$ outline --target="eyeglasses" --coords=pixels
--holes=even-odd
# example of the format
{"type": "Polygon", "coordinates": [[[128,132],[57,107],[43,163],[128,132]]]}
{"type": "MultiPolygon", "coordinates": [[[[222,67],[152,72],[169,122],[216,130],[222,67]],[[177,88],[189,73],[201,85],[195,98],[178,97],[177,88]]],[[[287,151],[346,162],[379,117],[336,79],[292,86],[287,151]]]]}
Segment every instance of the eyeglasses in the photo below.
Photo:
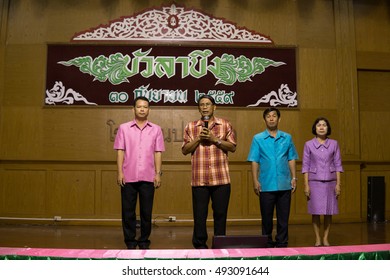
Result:
{"type": "Polygon", "coordinates": [[[212,103],[203,103],[199,104],[199,107],[209,107],[213,105],[212,103]]]}

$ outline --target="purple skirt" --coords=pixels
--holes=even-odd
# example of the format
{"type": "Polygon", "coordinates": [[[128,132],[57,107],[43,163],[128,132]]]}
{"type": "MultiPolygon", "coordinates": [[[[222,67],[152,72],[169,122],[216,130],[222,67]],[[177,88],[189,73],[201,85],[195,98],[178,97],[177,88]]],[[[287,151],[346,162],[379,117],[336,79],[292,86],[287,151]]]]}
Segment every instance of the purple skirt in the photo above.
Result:
{"type": "Polygon", "coordinates": [[[308,201],[308,213],[314,215],[331,215],[338,214],[339,210],[338,209],[338,201],[336,197],[335,191],[336,181],[320,182],[322,181],[309,181],[310,191],[310,198],[308,201]]]}

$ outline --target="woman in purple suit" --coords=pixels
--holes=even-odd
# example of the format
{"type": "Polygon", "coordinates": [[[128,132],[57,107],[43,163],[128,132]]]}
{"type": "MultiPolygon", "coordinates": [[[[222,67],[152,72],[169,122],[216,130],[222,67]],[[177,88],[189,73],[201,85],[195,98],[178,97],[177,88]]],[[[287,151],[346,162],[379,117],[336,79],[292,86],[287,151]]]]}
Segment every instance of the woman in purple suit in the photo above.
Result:
{"type": "Polygon", "coordinates": [[[304,150],[302,162],[302,172],[304,175],[304,192],[308,202],[308,213],[312,215],[312,222],[316,239],[315,246],[330,246],[328,239],[329,232],[332,221],[332,215],[338,214],[338,198],[341,192],[340,185],[340,174],[343,170],[341,161],[340,150],[337,141],[327,137],[331,134],[331,127],[329,121],[325,118],[321,117],[316,119],[312,127],[312,133],[316,136],[311,140],[306,142],[304,146],[304,150]],[[324,233],[322,241],[320,234],[320,216],[324,214],[324,233]]]}

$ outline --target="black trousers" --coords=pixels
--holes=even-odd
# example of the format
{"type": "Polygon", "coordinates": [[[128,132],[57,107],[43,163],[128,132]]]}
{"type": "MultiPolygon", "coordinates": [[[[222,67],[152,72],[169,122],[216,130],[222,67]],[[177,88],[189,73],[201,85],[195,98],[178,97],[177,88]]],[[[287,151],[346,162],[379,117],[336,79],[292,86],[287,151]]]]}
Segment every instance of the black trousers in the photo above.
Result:
{"type": "Polygon", "coordinates": [[[122,215],[122,225],[124,237],[124,241],[128,248],[133,248],[137,245],[144,246],[149,246],[150,242],[149,237],[151,233],[152,225],[152,213],[154,194],[155,189],[153,182],[137,182],[133,183],[126,183],[121,189],[122,215]],[[137,198],[139,195],[140,208],[141,234],[138,240],[136,240],[136,212],[137,198]]]}
{"type": "Polygon", "coordinates": [[[214,235],[226,235],[226,224],[228,207],[231,189],[230,183],[225,185],[211,186],[193,186],[192,189],[193,216],[194,222],[193,236],[192,241],[194,248],[208,248],[206,243],[208,238],[207,228],[208,205],[211,198],[214,223],[214,235]]]}
{"type": "Polygon", "coordinates": [[[291,199],[291,190],[286,191],[260,192],[260,208],[262,219],[262,234],[268,236],[268,247],[287,247],[288,243],[288,224],[290,211],[291,199]],[[276,206],[277,228],[277,232],[275,238],[275,243],[272,236],[273,226],[273,220],[274,210],[276,206]]]}

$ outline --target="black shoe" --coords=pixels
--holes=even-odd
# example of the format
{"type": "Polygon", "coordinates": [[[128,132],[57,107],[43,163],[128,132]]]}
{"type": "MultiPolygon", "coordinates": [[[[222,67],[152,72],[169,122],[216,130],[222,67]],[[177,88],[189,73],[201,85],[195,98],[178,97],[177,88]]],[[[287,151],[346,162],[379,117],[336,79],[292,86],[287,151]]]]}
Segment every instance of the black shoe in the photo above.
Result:
{"type": "Polygon", "coordinates": [[[151,248],[150,247],[149,244],[138,244],[139,249],[147,250],[151,248]]]}
{"type": "Polygon", "coordinates": [[[276,243],[272,241],[268,241],[266,245],[266,248],[275,248],[276,244],[276,243]]]}
{"type": "Polygon", "coordinates": [[[136,245],[134,244],[135,245],[131,244],[129,245],[127,245],[127,249],[132,250],[136,249],[136,245]]]}

